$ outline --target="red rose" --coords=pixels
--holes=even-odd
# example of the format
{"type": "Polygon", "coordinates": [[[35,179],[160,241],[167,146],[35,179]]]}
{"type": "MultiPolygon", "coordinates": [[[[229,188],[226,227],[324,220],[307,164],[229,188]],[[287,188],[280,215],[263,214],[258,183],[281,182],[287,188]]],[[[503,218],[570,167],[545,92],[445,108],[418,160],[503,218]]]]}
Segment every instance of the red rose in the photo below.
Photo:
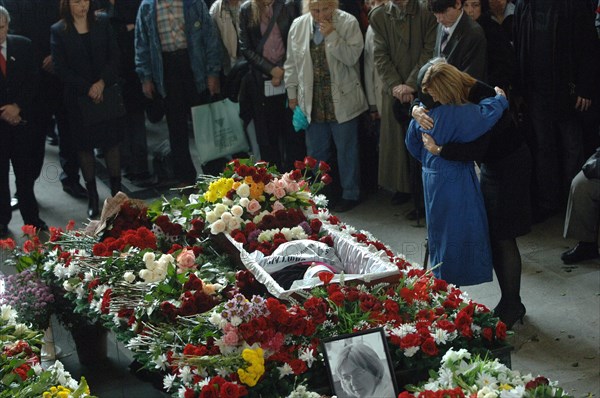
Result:
{"type": "Polygon", "coordinates": [[[294,359],[289,362],[289,364],[293,371],[295,375],[299,375],[304,373],[307,371],[307,367],[305,362],[299,359],[294,359]]]}
{"type": "Polygon", "coordinates": [[[318,233],[320,230],[322,226],[322,222],[318,219],[315,218],[310,221],[310,227],[313,232],[314,233],[318,233]]]}
{"type": "Polygon", "coordinates": [[[496,338],[499,340],[505,340],[506,338],[506,336],[507,328],[505,323],[501,321],[499,321],[496,326],[496,338]]]}
{"type": "Polygon", "coordinates": [[[331,169],[329,165],[324,161],[320,161],[319,164],[319,170],[324,173],[328,173],[331,169]]]}
{"type": "Polygon", "coordinates": [[[331,184],[333,180],[331,176],[329,176],[331,175],[326,173],[321,176],[321,182],[326,185],[327,185],[331,184]]]}
{"type": "Polygon", "coordinates": [[[37,230],[35,226],[31,225],[25,225],[23,226],[22,227],[22,231],[24,235],[29,237],[31,238],[35,236],[37,232],[37,230]]]}
{"type": "Polygon", "coordinates": [[[304,164],[305,164],[307,168],[311,169],[315,168],[317,164],[317,160],[315,158],[308,156],[307,155],[304,159],[304,164]]]}
{"type": "Polygon", "coordinates": [[[224,382],[221,387],[220,390],[220,397],[225,398],[237,398],[238,396],[238,389],[237,385],[230,382],[224,382]]]}
{"type": "Polygon", "coordinates": [[[404,337],[402,339],[400,343],[400,347],[404,349],[415,347],[420,345],[420,341],[421,339],[419,335],[414,333],[410,334],[408,334],[404,337]]]}
{"type": "Polygon", "coordinates": [[[429,337],[425,341],[421,346],[422,351],[426,354],[432,357],[437,356],[438,354],[438,349],[433,338],[429,337]]]}
{"type": "Polygon", "coordinates": [[[491,328],[488,327],[483,329],[482,334],[484,339],[490,341],[491,343],[493,336],[493,332],[491,328]]]}
{"type": "Polygon", "coordinates": [[[334,274],[330,272],[319,272],[318,275],[319,279],[326,285],[330,283],[334,276],[334,274]]]}
{"type": "Polygon", "coordinates": [[[299,160],[295,160],[297,161],[294,161],[294,165],[295,169],[300,170],[304,170],[306,166],[304,162],[299,160]]]}

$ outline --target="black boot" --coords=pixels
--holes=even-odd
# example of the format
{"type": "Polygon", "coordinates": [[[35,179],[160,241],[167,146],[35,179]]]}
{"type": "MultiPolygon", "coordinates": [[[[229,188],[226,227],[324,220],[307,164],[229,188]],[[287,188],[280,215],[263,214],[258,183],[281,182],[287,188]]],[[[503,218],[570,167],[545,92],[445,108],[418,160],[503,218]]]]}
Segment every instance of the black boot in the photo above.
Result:
{"type": "Polygon", "coordinates": [[[118,177],[110,177],[110,182],[111,194],[113,197],[120,191],[121,191],[122,186],[121,185],[121,178],[120,176],[118,177]]]}
{"type": "Polygon", "coordinates": [[[96,181],[95,180],[88,182],[86,182],[86,186],[88,194],[88,209],[87,214],[90,219],[95,218],[99,215],[99,198],[97,190],[96,181]]]}

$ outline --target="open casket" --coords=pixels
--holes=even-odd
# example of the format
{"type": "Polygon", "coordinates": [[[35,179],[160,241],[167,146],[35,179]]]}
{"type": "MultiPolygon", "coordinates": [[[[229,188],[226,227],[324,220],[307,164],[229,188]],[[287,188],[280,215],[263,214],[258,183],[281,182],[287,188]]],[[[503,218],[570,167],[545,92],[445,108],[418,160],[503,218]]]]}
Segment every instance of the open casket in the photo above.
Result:
{"type": "MultiPolygon", "coordinates": [[[[336,283],[354,281],[361,281],[367,285],[371,285],[383,282],[393,283],[398,282],[400,274],[398,267],[393,263],[384,251],[378,251],[372,246],[357,243],[355,239],[347,233],[339,231],[324,224],[323,227],[333,239],[334,243],[333,250],[343,266],[341,273],[334,275],[329,283],[336,283]]],[[[289,300],[290,298],[301,299],[310,297],[309,290],[324,283],[317,277],[295,281],[293,286],[286,291],[259,262],[255,253],[249,253],[244,249],[242,244],[236,241],[230,235],[226,235],[230,248],[229,253],[232,254],[230,249],[235,248],[235,258],[239,254],[240,263],[253,274],[256,280],[267,288],[269,293],[279,299],[289,300]]]]}

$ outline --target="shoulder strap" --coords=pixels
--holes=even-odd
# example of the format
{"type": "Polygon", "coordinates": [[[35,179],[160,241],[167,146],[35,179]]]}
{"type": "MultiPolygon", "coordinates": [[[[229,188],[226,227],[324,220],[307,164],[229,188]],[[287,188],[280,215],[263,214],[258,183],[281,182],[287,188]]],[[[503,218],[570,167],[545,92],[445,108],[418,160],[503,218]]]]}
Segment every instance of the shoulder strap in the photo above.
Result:
{"type": "Polygon", "coordinates": [[[261,39],[257,47],[257,53],[262,53],[262,49],[272,30],[277,20],[278,16],[280,12],[284,5],[280,2],[275,2],[274,6],[273,13],[271,20],[270,20],[266,30],[261,39]]]}

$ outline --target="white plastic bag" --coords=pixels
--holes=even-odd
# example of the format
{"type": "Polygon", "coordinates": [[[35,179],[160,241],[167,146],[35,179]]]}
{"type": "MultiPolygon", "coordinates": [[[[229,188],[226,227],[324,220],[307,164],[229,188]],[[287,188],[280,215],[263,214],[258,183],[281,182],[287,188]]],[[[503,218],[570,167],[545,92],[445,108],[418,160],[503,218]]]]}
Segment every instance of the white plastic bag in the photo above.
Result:
{"type": "Polygon", "coordinates": [[[205,164],[206,162],[240,152],[247,152],[249,148],[248,141],[242,125],[242,121],[239,116],[239,104],[233,102],[228,99],[198,106],[191,108],[192,120],[196,146],[201,164],[205,164]]]}

